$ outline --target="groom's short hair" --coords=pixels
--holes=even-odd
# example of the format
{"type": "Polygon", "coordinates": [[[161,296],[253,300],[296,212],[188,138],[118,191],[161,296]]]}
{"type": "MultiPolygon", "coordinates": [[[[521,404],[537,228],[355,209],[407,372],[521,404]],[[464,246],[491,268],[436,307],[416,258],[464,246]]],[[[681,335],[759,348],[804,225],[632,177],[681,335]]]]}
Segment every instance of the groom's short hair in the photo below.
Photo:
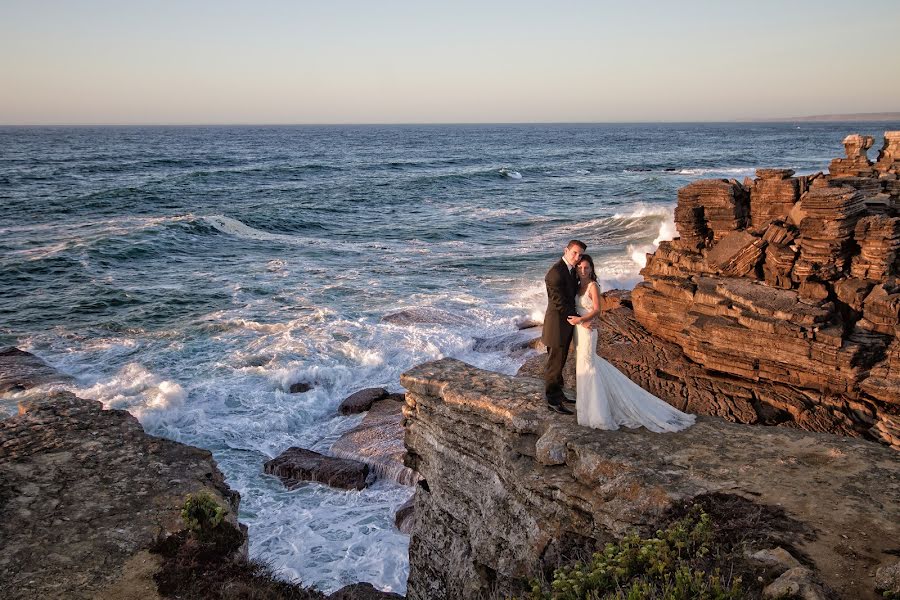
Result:
{"type": "Polygon", "coordinates": [[[582,252],[586,250],[587,246],[584,242],[581,241],[576,239],[571,239],[568,243],[566,247],[568,249],[573,247],[574,246],[578,246],[581,248],[582,252]]]}

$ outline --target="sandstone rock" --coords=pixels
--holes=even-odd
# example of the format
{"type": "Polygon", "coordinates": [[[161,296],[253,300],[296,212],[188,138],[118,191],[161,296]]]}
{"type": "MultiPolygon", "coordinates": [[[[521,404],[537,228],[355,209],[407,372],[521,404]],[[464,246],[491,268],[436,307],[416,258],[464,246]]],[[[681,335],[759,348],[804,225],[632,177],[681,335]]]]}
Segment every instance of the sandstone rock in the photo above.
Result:
{"type": "Polygon", "coordinates": [[[338,408],[338,412],[343,415],[348,415],[368,411],[374,403],[387,397],[389,392],[383,388],[368,388],[355,392],[343,400],[338,408]]]}
{"type": "Polygon", "coordinates": [[[847,158],[837,158],[832,161],[829,170],[831,175],[836,177],[845,176],[871,176],[876,173],[872,163],[867,158],[866,151],[873,146],[874,139],[870,136],[864,136],[857,134],[852,134],[845,137],[843,141],[847,158]]]}
{"type": "MultiPolygon", "coordinates": [[[[407,390],[407,460],[428,482],[416,487],[416,519],[410,542],[410,571],[407,596],[410,600],[505,596],[515,594],[517,582],[543,572],[545,556],[565,538],[577,535],[601,544],[653,523],[674,504],[712,492],[736,494],[766,505],[779,505],[807,536],[791,530],[787,539],[814,565],[823,565],[819,576],[842,598],[873,598],[869,574],[872,565],[888,560],[900,530],[900,466],[895,451],[871,442],[777,427],[748,427],[705,416],[686,431],[662,435],[639,430],[607,431],[578,427],[573,416],[561,416],[544,410],[542,381],[482,371],[451,358],[417,366],[400,377],[407,390]],[[555,448],[567,436],[565,463],[548,466],[539,462],[537,442],[552,428],[555,448]]],[[[629,344],[623,338],[619,347],[627,352],[629,344]]]]}
{"type": "Polygon", "coordinates": [[[798,179],[791,177],[793,170],[772,170],[758,169],[757,174],[760,178],[755,181],[751,189],[750,204],[750,226],[753,230],[762,231],[773,221],[786,219],[800,196],[800,183],[798,179]],[[782,175],[777,177],[765,177],[761,174],[768,171],[778,171],[782,175]]]}
{"type": "Polygon", "coordinates": [[[763,590],[763,598],[769,600],[777,600],[787,598],[798,598],[802,600],[827,600],[828,596],[817,581],[813,572],[805,567],[795,567],[786,572],[763,590]]]}
{"type": "Polygon", "coordinates": [[[289,389],[289,393],[293,394],[300,393],[304,393],[309,391],[313,389],[313,385],[309,383],[305,382],[295,382],[290,385],[289,389]]]}
{"type": "Polygon", "coordinates": [[[145,599],[157,595],[153,577],[161,564],[146,550],[160,538],[184,529],[180,511],[188,495],[206,491],[228,510],[225,520],[237,527],[239,494],[229,489],[210,452],[146,434],[137,420],[124,410],[104,410],[101,404],[65,392],[28,398],[20,404],[20,415],[0,421],[0,588],[4,599],[62,598],[77,599],[126,597],[123,590],[130,590],[145,599]]]}
{"type": "Polygon", "coordinates": [[[690,184],[678,191],[678,205],[675,211],[675,224],[681,238],[681,242],[692,247],[703,247],[706,243],[707,238],[717,241],[731,231],[742,229],[747,218],[748,194],[741,185],[736,182],[725,180],[701,180],[690,184]]]}
{"type": "Polygon", "coordinates": [[[884,144],[878,155],[876,168],[882,175],[900,173],[900,131],[890,131],[884,133],[885,137],[884,144]]]}
{"type": "Polygon", "coordinates": [[[853,277],[878,281],[894,275],[900,275],[900,217],[879,216],[862,217],[856,224],[854,237],[860,248],[859,254],[853,257],[851,267],[851,273],[853,277]]]}
{"type": "Polygon", "coordinates": [[[412,530],[414,522],[414,514],[415,508],[414,499],[411,498],[403,504],[395,513],[395,526],[403,533],[410,534],[412,530]]]}
{"type": "Polygon", "coordinates": [[[900,562],[896,562],[892,564],[880,567],[876,570],[875,581],[875,589],[884,594],[889,594],[900,595],[900,562]]]}
{"type": "Polygon", "coordinates": [[[337,488],[362,490],[369,484],[369,468],[366,464],[356,461],[325,456],[313,451],[297,447],[291,447],[275,458],[264,463],[264,473],[279,477],[287,488],[293,488],[307,481],[319,482],[337,488]]]}
{"type": "Polygon", "coordinates": [[[33,354],[20,350],[14,347],[0,348],[0,393],[18,392],[30,389],[37,386],[58,383],[70,383],[71,378],[61,373],[33,354]]]}
{"type": "Polygon", "coordinates": [[[418,479],[417,474],[404,465],[405,449],[403,442],[404,431],[403,424],[403,404],[392,399],[384,399],[373,404],[361,423],[343,435],[331,445],[330,451],[333,456],[366,464],[377,477],[390,479],[404,485],[414,485],[418,479]]]}

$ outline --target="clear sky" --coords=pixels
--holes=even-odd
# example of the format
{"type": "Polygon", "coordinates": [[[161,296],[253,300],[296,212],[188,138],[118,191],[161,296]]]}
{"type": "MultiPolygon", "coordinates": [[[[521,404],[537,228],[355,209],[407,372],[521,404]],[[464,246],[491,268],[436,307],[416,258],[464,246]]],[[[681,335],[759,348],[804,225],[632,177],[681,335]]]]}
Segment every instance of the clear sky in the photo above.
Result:
{"type": "Polygon", "coordinates": [[[700,121],[900,110],[900,0],[870,0],[864,3],[826,0],[615,1],[419,1],[259,0],[255,2],[135,0],[0,0],[0,123],[4,124],[557,122],[700,121]]]}

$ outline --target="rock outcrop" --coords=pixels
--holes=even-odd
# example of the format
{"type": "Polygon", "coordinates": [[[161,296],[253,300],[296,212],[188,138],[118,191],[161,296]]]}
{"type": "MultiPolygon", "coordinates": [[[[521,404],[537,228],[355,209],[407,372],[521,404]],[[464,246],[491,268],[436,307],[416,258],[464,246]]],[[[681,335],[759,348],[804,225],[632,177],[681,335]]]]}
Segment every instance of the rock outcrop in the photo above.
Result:
{"type": "Polygon", "coordinates": [[[264,463],[264,473],[276,476],[290,489],[307,482],[315,482],[338,488],[360,490],[365,488],[374,477],[370,477],[369,466],[359,461],[322,455],[314,451],[292,446],[276,457],[264,463]]]}
{"type": "Polygon", "coordinates": [[[71,381],[69,377],[61,373],[33,354],[26,352],[14,347],[0,348],[0,394],[20,392],[38,386],[56,383],[67,383],[71,381]]]}
{"type": "Polygon", "coordinates": [[[673,434],[655,434],[642,430],[601,431],[578,426],[573,418],[546,411],[541,381],[483,371],[451,358],[420,365],[404,374],[407,463],[424,477],[416,488],[414,524],[410,544],[409,599],[497,597],[517,592],[524,578],[539,576],[570,546],[592,547],[653,524],[674,504],[713,493],[736,495],[762,505],[778,506],[807,533],[797,533],[789,540],[809,571],[844,598],[876,599],[873,575],[877,567],[895,564],[896,541],[900,533],[900,462],[895,451],[873,442],[783,428],[746,426],[702,416],[692,428],[673,434]]]}
{"type": "Polygon", "coordinates": [[[367,411],[371,408],[374,403],[387,397],[389,392],[383,388],[366,388],[353,393],[342,401],[338,408],[339,415],[349,415],[367,411]]]}
{"type": "MultiPolygon", "coordinates": [[[[874,143],[871,137],[851,135],[844,140],[847,158],[832,161],[830,174],[796,177],[789,169],[759,169],[754,181],[702,180],[679,190],[675,219],[680,237],[661,244],[642,271],[644,279],[631,294],[635,318],[649,333],[676,346],[712,380],[723,374],[739,388],[753,390],[736,398],[721,398],[706,407],[693,402],[690,410],[705,414],[722,414],[719,404],[729,404],[734,421],[765,422],[764,414],[792,415],[783,422],[807,429],[865,435],[900,448],[900,203],[899,132],[888,132],[877,164],[868,160],[865,151],[874,143]],[[823,416],[799,421],[794,416],[812,410],[823,416]]],[[[685,400],[663,396],[672,403],[685,400]]]]}
{"type": "Polygon", "coordinates": [[[160,569],[160,558],[147,550],[161,537],[183,529],[181,510],[187,494],[207,491],[229,510],[226,519],[237,528],[239,495],[228,488],[209,451],[147,435],[134,417],[121,410],[104,410],[99,402],[81,399],[69,393],[35,396],[20,402],[20,415],[0,421],[0,588],[5,599],[28,598],[158,598],[153,576],[160,569]]]}

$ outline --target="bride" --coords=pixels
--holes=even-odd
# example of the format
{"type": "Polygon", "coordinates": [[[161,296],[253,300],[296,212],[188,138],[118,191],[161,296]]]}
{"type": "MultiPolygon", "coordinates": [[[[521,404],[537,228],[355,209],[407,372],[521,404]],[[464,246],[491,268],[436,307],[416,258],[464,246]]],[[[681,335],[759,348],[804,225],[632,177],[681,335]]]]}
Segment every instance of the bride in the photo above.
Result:
{"type": "Polygon", "coordinates": [[[614,430],[621,426],[632,428],[643,426],[656,433],[672,432],[687,428],[695,422],[695,416],[681,412],[637,385],[596,353],[597,341],[597,329],[579,325],[590,322],[600,312],[599,291],[592,259],[589,255],[582,255],[575,268],[579,279],[579,288],[576,298],[577,317],[570,317],[569,322],[575,326],[576,374],[576,411],[578,424],[594,428],[614,430]]]}

